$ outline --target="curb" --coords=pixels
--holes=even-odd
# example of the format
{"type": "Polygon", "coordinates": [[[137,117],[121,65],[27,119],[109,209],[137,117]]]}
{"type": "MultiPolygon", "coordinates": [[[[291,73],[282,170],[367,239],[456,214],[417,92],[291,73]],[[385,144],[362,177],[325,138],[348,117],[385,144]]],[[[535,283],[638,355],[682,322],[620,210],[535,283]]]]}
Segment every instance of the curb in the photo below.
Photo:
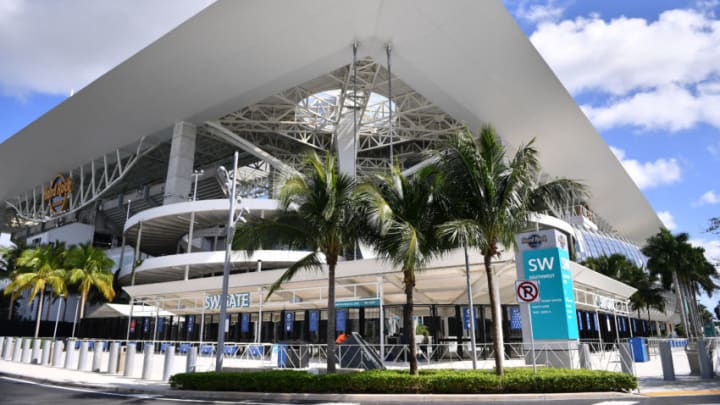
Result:
{"type": "Polygon", "coordinates": [[[636,394],[616,392],[598,392],[510,394],[357,394],[326,394],[304,393],[268,393],[224,391],[199,391],[174,389],[168,386],[161,389],[124,387],[113,385],[103,385],[60,381],[28,376],[0,370],[0,375],[54,386],[90,389],[117,394],[138,394],[155,396],[173,399],[216,400],[249,400],[290,402],[291,401],[358,402],[365,404],[385,404],[401,402],[429,403],[440,402],[490,402],[515,401],[520,402],[554,400],[584,399],[588,400],[599,399],[620,399],[639,398],[636,394]]]}

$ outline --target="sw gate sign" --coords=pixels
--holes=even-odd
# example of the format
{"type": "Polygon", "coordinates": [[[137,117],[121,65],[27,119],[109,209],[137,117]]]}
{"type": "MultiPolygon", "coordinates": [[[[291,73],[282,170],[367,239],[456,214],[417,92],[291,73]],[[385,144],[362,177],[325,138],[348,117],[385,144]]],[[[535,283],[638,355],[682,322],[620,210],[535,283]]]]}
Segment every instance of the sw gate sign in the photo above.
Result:
{"type": "MultiPolygon", "coordinates": [[[[250,307],[250,293],[236,293],[230,294],[230,292],[227,296],[227,309],[235,308],[250,307]]],[[[204,302],[204,309],[209,310],[219,310],[221,301],[220,298],[220,293],[215,295],[206,295],[204,302]]]]}

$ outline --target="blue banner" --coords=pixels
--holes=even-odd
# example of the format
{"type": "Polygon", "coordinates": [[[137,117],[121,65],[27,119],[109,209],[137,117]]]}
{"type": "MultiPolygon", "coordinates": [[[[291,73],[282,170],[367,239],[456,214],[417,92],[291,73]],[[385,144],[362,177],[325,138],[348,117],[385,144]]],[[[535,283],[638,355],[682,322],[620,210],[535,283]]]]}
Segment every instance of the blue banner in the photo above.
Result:
{"type": "Polygon", "coordinates": [[[147,333],[149,332],[150,318],[146,318],[148,317],[144,318],[143,333],[147,333]]]}
{"type": "Polygon", "coordinates": [[[522,321],[520,308],[514,306],[509,308],[510,310],[510,326],[511,330],[521,330],[522,328],[522,321]]]}
{"type": "MultiPolygon", "coordinates": [[[[463,313],[464,329],[466,330],[470,330],[471,323],[470,320],[469,312],[468,307],[463,307],[463,313]]],[[[478,324],[477,314],[477,310],[475,307],[473,311],[474,313],[475,317],[475,321],[476,329],[478,324]]]]}
{"type": "Polygon", "coordinates": [[[249,331],[249,326],[250,314],[246,313],[242,313],[244,314],[241,314],[241,333],[248,333],[249,331]]]}
{"type": "Polygon", "coordinates": [[[294,312],[286,311],[284,314],[284,330],[289,333],[293,331],[294,317],[294,312]]]}
{"type": "Polygon", "coordinates": [[[578,319],[578,327],[581,332],[584,328],[583,327],[583,320],[581,315],[579,313],[577,317],[578,319]]]}
{"type": "Polygon", "coordinates": [[[590,313],[589,312],[585,312],[585,318],[588,331],[589,330],[595,330],[594,324],[590,317],[590,313]]]}
{"type": "Polygon", "coordinates": [[[341,310],[336,312],[336,331],[343,331],[347,332],[346,328],[347,316],[347,311],[343,310],[341,310]]]}
{"type": "Polygon", "coordinates": [[[164,319],[162,318],[158,318],[158,325],[157,327],[158,333],[162,333],[163,331],[164,323],[164,319]]]}
{"type": "Polygon", "coordinates": [[[319,328],[319,311],[315,310],[311,310],[313,311],[309,311],[309,332],[318,332],[319,328]]]}
{"type": "Polygon", "coordinates": [[[187,319],[187,329],[188,333],[192,334],[193,333],[194,325],[194,316],[188,316],[187,319]]]}

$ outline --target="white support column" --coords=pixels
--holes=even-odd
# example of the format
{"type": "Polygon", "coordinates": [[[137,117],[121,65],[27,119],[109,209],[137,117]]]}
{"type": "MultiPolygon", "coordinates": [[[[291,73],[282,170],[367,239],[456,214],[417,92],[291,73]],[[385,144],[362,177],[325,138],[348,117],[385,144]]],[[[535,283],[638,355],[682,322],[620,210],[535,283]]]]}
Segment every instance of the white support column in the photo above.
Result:
{"type": "Polygon", "coordinates": [[[169,204],[187,201],[191,191],[191,182],[192,178],[197,130],[196,126],[190,123],[184,122],[179,122],[174,125],[165,189],[164,204],[169,204]]]}

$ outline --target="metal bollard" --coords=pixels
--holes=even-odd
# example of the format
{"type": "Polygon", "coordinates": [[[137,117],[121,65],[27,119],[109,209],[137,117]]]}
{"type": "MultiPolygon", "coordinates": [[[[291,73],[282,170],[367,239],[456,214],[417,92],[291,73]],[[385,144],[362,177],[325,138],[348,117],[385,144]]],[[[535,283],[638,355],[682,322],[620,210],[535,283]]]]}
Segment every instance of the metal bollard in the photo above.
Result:
{"type": "Polygon", "coordinates": [[[32,339],[30,338],[25,338],[23,339],[22,352],[22,359],[21,359],[23,363],[30,363],[31,359],[31,351],[32,339]]]}
{"type": "Polygon", "coordinates": [[[45,366],[49,365],[52,347],[52,341],[48,339],[42,341],[42,352],[41,363],[44,367],[45,366]]]}
{"type": "Polygon", "coordinates": [[[663,379],[667,381],[673,381],[676,379],[674,369],[674,364],[673,360],[671,343],[668,341],[664,341],[659,343],[660,357],[662,366],[663,374],[663,379]]]}
{"type": "Polygon", "coordinates": [[[621,368],[622,372],[633,375],[633,360],[632,349],[630,343],[624,342],[618,344],[618,348],[620,356],[621,368]]]}
{"type": "Polygon", "coordinates": [[[708,342],[703,339],[699,339],[697,342],[697,347],[698,359],[700,370],[700,374],[701,378],[706,379],[712,379],[714,376],[712,364],[710,356],[708,352],[707,346],[708,342]]]}
{"type": "Polygon", "coordinates": [[[592,361],[590,349],[588,343],[582,343],[579,347],[579,355],[580,367],[584,369],[588,369],[588,370],[592,369],[592,361]]]}
{"type": "Polygon", "coordinates": [[[62,359],[63,361],[63,357],[64,343],[61,341],[57,341],[53,343],[53,355],[52,366],[55,367],[62,367],[63,364],[62,359]]]}
{"type": "Polygon", "coordinates": [[[101,366],[103,353],[104,341],[95,341],[93,351],[93,357],[91,370],[94,372],[101,372],[101,366]]]}
{"type": "Polygon", "coordinates": [[[135,365],[136,349],[136,343],[130,343],[127,348],[126,353],[125,367],[123,375],[127,377],[132,377],[134,373],[133,373],[135,365]]]}
{"type": "Polygon", "coordinates": [[[39,364],[40,362],[41,351],[42,341],[39,339],[34,339],[32,345],[31,363],[34,364],[39,364]]]}
{"type": "Polygon", "coordinates": [[[112,342],[110,345],[107,372],[113,374],[117,373],[118,367],[118,361],[120,346],[120,342],[112,342]]]}
{"type": "Polygon", "coordinates": [[[194,373],[196,370],[197,355],[198,351],[197,347],[192,346],[194,347],[189,348],[187,352],[186,365],[186,372],[189,373],[194,373]]]}
{"type": "Polygon", "coordinates": [[[77,360],[77,351],[75,347],[75,339],[68,339],[66,348],[65,369],[74,368],[77,360]]]}
{"type": "Polygon", "coordinates": [[[144,360],[143,365],[142,378],[147,380],[151,379],[153,367],[154,349],[154,345],[146,343],[143,348],[144,360]]]}
{"type": "Polygon", "coordinates": [[[15,342],[15,338],[11,337],[7,337],[5,340],[5,343],[2,354],[2,359],[6,361],[11,361],[12,359],[12,355],[15,342]]]}
{"type": "Polygon", "coordinates": [[[16,339],[13,354],[12,361],[16,362],[20,362],[22,358],[22,352],[23,338],[19,337],[17,338],[16,339]]]}
{"type": "Polygon", "coordinates": [[[166,347],[164,364],[163,375],[163,381],[168,381],[173,370],[174,361],[175,355],[175,345],[170,345],[166,347]]]}
{"type": "Polygon", "coordinates": [[[78,364],[77,370],[90,371],[87,363],[89,344],[88,340],[84,340],[80,342],[80,350],[78,364]]]}

